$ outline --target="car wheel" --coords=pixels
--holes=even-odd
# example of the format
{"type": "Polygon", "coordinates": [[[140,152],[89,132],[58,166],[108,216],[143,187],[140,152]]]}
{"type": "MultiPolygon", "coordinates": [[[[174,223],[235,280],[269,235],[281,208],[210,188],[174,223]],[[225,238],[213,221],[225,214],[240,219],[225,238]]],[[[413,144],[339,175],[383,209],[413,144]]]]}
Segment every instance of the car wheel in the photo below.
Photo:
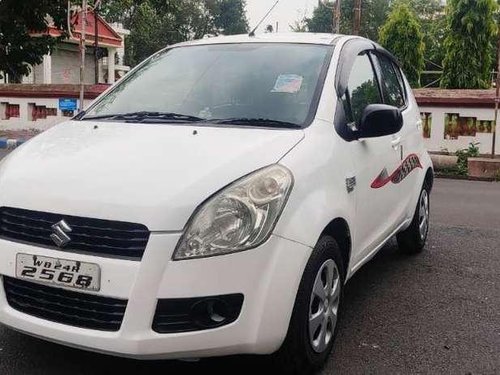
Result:
{"type": "Polygon", "coordinates": [[[338,329],[339,315],[342,298],[343,287],[345,278],[344,267],[340,251],[337,243],[331,236],[324,236],[317,243],[307,264],[300,283],[287,335],[283,345],[275,355],[281,372],[292,374],[311,374],[322,368],[331,353],[333,345],[338,329]]]}
{"type": "Polygon", "coordinates": [[[397,240],[400,251],[409,254],[413,254],[420,253],[423,249],[426,243],[430,224],[429,217],[430,219],[430,190],[426,183],[421,191],[416,209],[410,226],[404,231],[400,232],[397,236],[397,240]]]}

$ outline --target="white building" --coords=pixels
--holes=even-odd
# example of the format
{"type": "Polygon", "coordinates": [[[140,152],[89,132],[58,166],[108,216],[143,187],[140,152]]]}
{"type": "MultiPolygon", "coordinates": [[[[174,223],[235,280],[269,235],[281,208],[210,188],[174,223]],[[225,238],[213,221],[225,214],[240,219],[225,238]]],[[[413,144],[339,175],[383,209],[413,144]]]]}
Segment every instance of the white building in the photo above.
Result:
{"type": "Polygon", "coordinates": [[[496,154],[500,155],[500,131],[495,132],[495,90],[454,90],[432,89],[416,89],[414,92],[421,111],[424,142],[429,151],[454,153],[458,150],[465,149],[471,142],[478,146],[481,154],[491,153],[493,137],[494,135],[496,140],[496,154]]]}
{"type": "MultiPolygon", "coordinates": [[[[45,55],[42,63],[32,68],[30,74],[23,78],[23,84],[0,84],[0,132],[11,130],[20,131],[29,130],[35,133],[45,130],[58,123],[66,120],[76,114],[78,106],[80,75],[80,60],[79,43],[82,30],[81,13],[76,12],[71,20],[72,30],[70,37],[58,43],[51,54],[45,55]]],[[[87,15],[86,28],[86,49],[84,83],[86,84],[84,96],[85,100],[84,107],[118,79],[125,75],[129,68],[123,61],[125,44],[124,37],[130,33],[119,24],[109,24],[102,18],[89,11],[87,15]],[[102,56],[98,60],[98,80],[95,79],[95,36],[96,22],[97,26],[98,46],[102,56]]],[[[61,31],[54,27],[50,26],[43,34],[55,37],[61,36],[61,31]]],[[[7,76],[4,83],[8,82],[7,76]]]]}

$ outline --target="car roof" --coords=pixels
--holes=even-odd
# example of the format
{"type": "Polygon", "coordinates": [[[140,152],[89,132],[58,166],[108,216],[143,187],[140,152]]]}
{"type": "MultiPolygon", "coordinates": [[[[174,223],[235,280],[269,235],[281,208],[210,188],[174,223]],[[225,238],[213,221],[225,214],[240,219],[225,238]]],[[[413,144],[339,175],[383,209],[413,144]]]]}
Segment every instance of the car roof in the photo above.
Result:
{"type": "Polygon", "coordinates": [[[227,36],[207,37],[202,39],[185,42],[174,45],[175,47],[182,46],[199,45],[222,44],[258,43],[288,43],[311,44],[331,45],[337,39],[343,35],[320,33],[296,32],[289,32],[287,33],[267,33],[255,34],[255,36],[250,36],[247,34],[227,36]]]}

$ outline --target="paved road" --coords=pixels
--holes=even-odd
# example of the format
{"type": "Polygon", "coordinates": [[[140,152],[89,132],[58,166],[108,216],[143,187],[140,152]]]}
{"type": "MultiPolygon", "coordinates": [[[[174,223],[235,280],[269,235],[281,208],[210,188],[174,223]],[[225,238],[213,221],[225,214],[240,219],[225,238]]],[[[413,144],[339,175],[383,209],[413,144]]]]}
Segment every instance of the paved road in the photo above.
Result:
{"type": "MultiPolygon", "coordinates": [[[[389,244],[373,261],[361,269],[347,285],[344,316],[334,352],[323,374],[500,374],[500,184],[462,181],[437,180],[432,199],[433,209],[432,228],[427,249],[423,254],[413,257],[400,255],[393,243],[389,244]]],[[[91,374],[127,372],[145,374],[162,373],[181,374],[215,372],[224,373],[236,373],[242,370],[265,371],[269,364],[260,358],[250,357],[235,357],[205,360],[198,363],[168,362],[143,362],[121,359],[75,350],[22,335],[0,326],[0,374],[91,374]]]]}

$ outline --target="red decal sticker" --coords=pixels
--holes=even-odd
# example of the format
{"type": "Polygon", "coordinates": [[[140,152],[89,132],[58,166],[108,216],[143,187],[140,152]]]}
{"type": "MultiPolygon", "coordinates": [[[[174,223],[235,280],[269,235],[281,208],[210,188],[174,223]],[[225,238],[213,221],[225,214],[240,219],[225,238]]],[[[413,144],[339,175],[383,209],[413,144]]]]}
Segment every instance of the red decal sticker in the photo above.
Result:
{"type": "Polygon", "coordinates": [[[389,176],[385,167],[382,171],[372,183],[371,187],[375,189],[381,188],[390,182],[397,184],[401,182],[405,178],[416,168],[423,168],[420,162],[419,157],[415,154],[410,154],[394,172],[389,176]]]}

